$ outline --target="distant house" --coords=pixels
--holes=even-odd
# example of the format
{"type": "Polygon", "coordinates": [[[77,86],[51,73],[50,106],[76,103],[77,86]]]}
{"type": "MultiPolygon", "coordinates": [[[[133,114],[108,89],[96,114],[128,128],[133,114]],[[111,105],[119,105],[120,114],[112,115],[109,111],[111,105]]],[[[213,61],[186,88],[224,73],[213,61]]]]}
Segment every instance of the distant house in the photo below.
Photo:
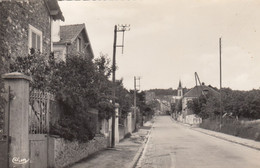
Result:
{"type": "Polygon", "coordinates": [[[214,96],[219,97],[219,92],[212,88],[213,87],[206,86],[203,82],[202,85],[198,86],[196,86],[190,90],[185,94],[184,95],[182,101],[182,117],[186,123],[192,123],[194,122],[189,120],[193,120],[194,117],[196,120],[196,116],[194,115],[192,110],[187,107],[187,105],[188,101],[192,100],[201,96],[204,95],[210,94],[214,96]]]}
{"type": "Polygon", "coordinates": [[[86,29],[85,24],[75,24],[73,25],[68,25],[60,26],[58,31],[59,33],[59,37],[55,43],[54,44],[54,55],[56,60],[61,60],[65,61],[67,55],[82,54],[92,59],[94,56],[89,38],[86,29]]]}
{"type": "Polygon", "coordinates": [[[1,1],[0,4],[0,54],[2,58],[6,58],[5,62],[9,62],[10,59],[14,59],[18,56],[27,56],[29,52],[33,54],[33,53],[37,51],[48,54],[52,51],[53,47],[52,30],[53,23],[58,20],[65,21],[59,6],[57,0],[30,0],[28,1],[1,1]]]}

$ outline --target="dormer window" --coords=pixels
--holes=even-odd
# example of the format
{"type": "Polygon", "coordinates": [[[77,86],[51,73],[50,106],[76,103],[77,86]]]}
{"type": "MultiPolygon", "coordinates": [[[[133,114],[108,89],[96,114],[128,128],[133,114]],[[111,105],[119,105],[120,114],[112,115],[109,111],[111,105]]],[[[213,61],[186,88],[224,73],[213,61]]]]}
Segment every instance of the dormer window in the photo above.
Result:
{"type": "Polygon", "coordinates": [[[82,42],[81,38],[77,38],[77,51],[80,52],[82,51],[82,42]]]}
{"type": "Polygon", "coordinates": [[[209,91],[208,89],[204,89],[202,92],[202,94],[207,95],[209,91]]]}
{"type": "Polygon", "coordinates": [[[31,25],[29,25],[28,43],[28,50],[30,54],[34,54],[36,52],[42,52],[42,32],[36,28],[31,25]]]}

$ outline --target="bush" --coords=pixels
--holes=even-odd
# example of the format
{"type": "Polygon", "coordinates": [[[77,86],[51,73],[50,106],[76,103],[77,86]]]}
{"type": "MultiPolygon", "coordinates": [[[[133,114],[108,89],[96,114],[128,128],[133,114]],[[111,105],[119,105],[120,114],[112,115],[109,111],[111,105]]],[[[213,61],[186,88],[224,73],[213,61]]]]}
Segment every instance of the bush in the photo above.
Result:
{"type": "MultiPolygon", "coordinates": [[[[4,109],[6,101],[4,97],[5,92],[4,87],[4,82],[1,76],[3,74],[8,72],[9,70],[10,52],[6,49],[8,48],[5,43],[1,43],[0,48],[0,133],[3,128],[4,120],[4,109]]],[[[0,30],[0,34],[2,33],[1,29],[3,30],[1,26],[0,30]]],[[[2,35],[0,35],[0,39],[2,40],[2,35]]]]}
{"type": "MultiPolygon", "coordinates": [[[[68,56],[66,62],[61,62],[55,63],[54,60],[53,55],[48,56],[37,53],[26,57],[17,57],[14,63],[11,64],[11,70],[22,72],[33,77],[33,81],[30,88],[35,89],[39,89],[50,92],[56,95],[56,99],[62,107],[63,111],[58,122],[51,125],[50,133],[58,135],[65,139],[72,140],[76,139],[80,141],[87,141],[92,139],[96,132],[96,125],[99,123],[93,123],[91,113],[89,113],[90,108],[96,108],[105,107],[99,103],[102,102],[108,102],[110,95],[109,89],[110,84],[109,79],[109,71],[106,64],[106,58],[102,58],[94,63],[92,60],[81,55],[72,55],[68,56]]],[[[104,118],[109,118],[111,114],[111,105],[104,108],[108,111],[104,118]]]]}
{"type": "Polygon", "coordinates": [[[100,101],[102,102],[99,102],[97,108],[99,111],[99,119],[101,120],[105,119],[107,120],[111,117],[114,110],[114,108],[112,104],[112,103],[104,101],[100,101]]]}
{"type": "MultiPolygon", "coordinates": [[[[4,83],[2,78],[0,76],[0,134],[3,129],[4,121],[4,107],[6,102],[4,98],[4,83]]],[[[0,75],[4,73],[2,72],[4,72],[2,68],[3,68],[3,62],[1,58],[0,61],[0,75]]]]}

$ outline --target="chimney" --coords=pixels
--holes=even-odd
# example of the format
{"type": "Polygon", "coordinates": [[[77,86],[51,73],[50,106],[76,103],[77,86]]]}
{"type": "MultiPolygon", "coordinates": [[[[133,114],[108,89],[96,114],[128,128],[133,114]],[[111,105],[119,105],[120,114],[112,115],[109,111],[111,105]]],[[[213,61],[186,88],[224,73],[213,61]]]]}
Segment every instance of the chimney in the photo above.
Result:
{"type": "Polygon", "coordinates": [[[52,24],[52,29],[51,32],[52,30],[51,34],[52,38],[52,42],[56,42],[60,41],[60,20],[55,20],[57,21],[53,21],[52,24]]]}

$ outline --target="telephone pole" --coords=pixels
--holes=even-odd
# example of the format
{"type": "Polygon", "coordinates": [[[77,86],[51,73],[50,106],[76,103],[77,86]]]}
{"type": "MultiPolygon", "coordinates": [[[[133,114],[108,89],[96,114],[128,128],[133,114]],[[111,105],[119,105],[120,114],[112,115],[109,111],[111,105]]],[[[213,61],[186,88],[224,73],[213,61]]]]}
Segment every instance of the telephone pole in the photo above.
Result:
{"type": "Polygon", "coordinates": [[[221,92],[222,88],[222,62],[221,53],[222,55],[221,51],[222,53],[221,48],[222,50],[221,46],[222,48],[221,43],[221,38],[219,38],[219,50],[220,58],[219,56],[220,60],[220,129],[222,125],[222,114],[223,116],[222,112],[223,114],[222,107],[222,96],[221,92]]]}
{"type": "Polygon", "coordinates": [[[135,77],[134,75],[134,112],[136,112],[135,108],[136,110],[136,97],[137,89],[135,88],[139,87],[138,91],[139,89],[140,91],[140,79],[142,78],[138,77],[135,77]],[[139,85],[136,84],[136,81],[139,80],[139,85]]]}
{"type": "Polygon", "coordinates": [[[113,88],[112,101],[113,107],[114,109],[112,115],[112,135],[111,144],[111,148],[114,148],[115,146],[115,107],[116,89],[116,78],[115,80],[116,72],[116,49],[117,47],[121,47],[122,48],[122,52],[123,54],[124,42],[124,32],[130,30],[130,25],[115,25],[114,30],[114,37],[113,50],[112,73],[113,71],[112,76],[113,88]],[[121,45],[117,45],[117,32],[122,32],[123,34],[123,38],[122,43],[121,45]]]}
{"type": "Polygon", "coordinates": [[[136,97],[137,89],[136,89],[138,85],[139,89],[137,90],[140,90],[140,77],[135,77],[134,75],[134,115],[136,115],[136,102],[137,98],[136,97]],[[139,80],[139,85],[136,84],[136,81],[139,80]]]}

